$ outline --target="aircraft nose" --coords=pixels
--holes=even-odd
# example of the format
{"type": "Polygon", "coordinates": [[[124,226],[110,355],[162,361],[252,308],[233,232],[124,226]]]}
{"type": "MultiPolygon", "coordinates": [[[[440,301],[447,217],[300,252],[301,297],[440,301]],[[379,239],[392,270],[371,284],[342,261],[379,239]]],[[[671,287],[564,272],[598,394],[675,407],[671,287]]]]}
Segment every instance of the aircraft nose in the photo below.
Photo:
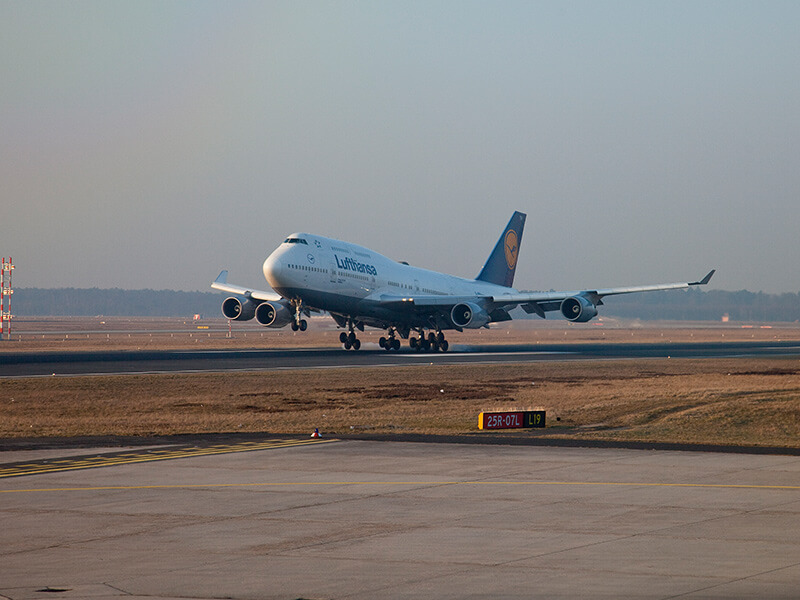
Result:
{"type": "Polygon", "coordinates": [[[274,252],[264,261],[262,269],[264,276],[267,281],[273,289],[280,286],[280,282],[283,268],[278,256],[274,252]]]}

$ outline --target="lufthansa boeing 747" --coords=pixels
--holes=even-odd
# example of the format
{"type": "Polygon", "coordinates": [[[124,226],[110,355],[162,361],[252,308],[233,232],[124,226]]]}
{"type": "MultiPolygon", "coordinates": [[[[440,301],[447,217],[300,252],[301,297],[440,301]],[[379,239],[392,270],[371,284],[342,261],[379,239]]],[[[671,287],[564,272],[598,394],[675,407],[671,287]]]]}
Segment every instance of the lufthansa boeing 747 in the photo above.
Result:
{"type": "Polygon", "coordinates": [[[346,349],[358,350],[361,345],[355,330],[364,331],[365,326],[386,330],[388,335],[380,338],[380,346],[386,350],[400,350],[400,338],[408,340],[410,348],[420,351],[447,351],[449,345],[442,331],[487,328],[489,323],[512,320],[509,310],[519,306],[526,312],[544,318],[547,312],[558,311],[570,322],[587,322],[596,316],[604,296],[651,291],[681,289],[709,283],[714,269],[699,281],[655,285],[557,292],[520,292],[512,287],[526,215],[515,211],[477,278],[472,280],[423,269],[392,260],[372,250],[350,243],[307,233],[292,234],[263,262],[263,274],[274,292],[260,291],[227,283],[227,270],[222,271],[211,287],[234,295],[222,302],[222,313],[228,319],[242,321],[254,318],[264,327],[279,328],[290,324],[294,331],[306,331],[309,313],[327,311],[341,329],[340,340],[346,349]]]}

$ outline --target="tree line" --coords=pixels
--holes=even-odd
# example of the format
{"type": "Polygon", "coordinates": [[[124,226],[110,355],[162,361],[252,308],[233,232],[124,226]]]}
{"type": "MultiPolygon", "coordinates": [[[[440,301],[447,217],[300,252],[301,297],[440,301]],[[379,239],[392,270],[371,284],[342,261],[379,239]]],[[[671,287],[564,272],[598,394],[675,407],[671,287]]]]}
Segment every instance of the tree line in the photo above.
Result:
{"type": "Polygon", "coordinates": [[[604,301],[605,305],[602,313],[627,318],[636,318],[646,320],[667,320],[720,321],[726,314],[731,321],[756,322],[795,322],[800,320],[800,293],[767,294],[762,292],[738,291],[733,292],[716,290],[704,291],[694,288],[686,291],[655,292],[607,297],[604,301]]]}
{"type": "MultiPolygon", "coordinates": [[[[199,313],[205,316],[221,316],[220,305],[225,296],[215,292],[189,292],[166,290],[81,289],[75,288],[44,289],[40,288],[16,288],[13,297],[12,310],[15,316],[96,316],[186,317],[199,313]]],[[[732,321],[779,322],[794,322],[800,320],[800,293],[768,294],[764,292],[703,290],[694,288],[686,291],[656,292],[606,297],[600,312],[602,316],[654,320],[720,321],[726,313],[732,321]]]]}
{"type": "Polygon", "coordinates": [[[142,289],[144,290],[62,288],[54,289],[30,288],[15,288],[13,296],[12,311],[16,317],[37,316],[97,316],[186,317],[199,313],[208,316],[221,316],[220,307],[223,295],[216,293],[142,289]]]}

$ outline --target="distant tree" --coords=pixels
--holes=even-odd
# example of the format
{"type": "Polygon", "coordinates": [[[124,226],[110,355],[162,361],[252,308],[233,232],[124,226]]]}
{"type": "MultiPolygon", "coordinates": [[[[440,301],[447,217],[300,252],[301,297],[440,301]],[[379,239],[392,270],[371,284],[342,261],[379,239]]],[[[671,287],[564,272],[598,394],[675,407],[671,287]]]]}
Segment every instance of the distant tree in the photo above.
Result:
{"type": "Polygon", "coordinates": [[[19,288],[14,291],[13,304],[13,311],[16,316],[92,316],[96,315],[119,316],[142,316],[175,317],[190,316],[197,313],[215,315],[219,313],[222,297],[219,293],[209,292],[189,292],[162,290],[84,289],[70,288],[48,289],[30,288],[19,288]]]}
{"type": "MultiPolygon", "coordinates": [[[[733,292],[714,290],[706,292],[693,287],[686,291],[668,291],[605,297],[601,315],[652,320],[720,321],[725,313],[732,321],[781,322],[800,322],[800,293],[768,294],[744,290],[733,292]]],[[[73,288],[48,289],[30,288],[16,288],[13,298],[13,313],[18,316],[92,316],[96,315],[123,316],[186,317],[196,313],[218,316],[224,295],[216,292],[186,292],[166,290],[81,289],[73,288]]]]}

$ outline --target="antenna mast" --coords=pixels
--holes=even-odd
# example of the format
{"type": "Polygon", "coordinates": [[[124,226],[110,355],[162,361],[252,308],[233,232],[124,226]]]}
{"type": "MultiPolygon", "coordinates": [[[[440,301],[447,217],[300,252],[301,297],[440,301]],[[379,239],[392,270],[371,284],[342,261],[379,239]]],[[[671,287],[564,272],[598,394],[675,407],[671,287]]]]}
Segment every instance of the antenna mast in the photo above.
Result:
{"type": "Polygon", "coordinates": [[[12,315],[11,310],[11,297],[13,293],[12,284],[12,273],[14,266],[11,257],[7,260],[3,257],[0,266],[0,342],[3,338],[3,333],[5,328],[6,335],[6,339],[10,340],[12,315]]]}

